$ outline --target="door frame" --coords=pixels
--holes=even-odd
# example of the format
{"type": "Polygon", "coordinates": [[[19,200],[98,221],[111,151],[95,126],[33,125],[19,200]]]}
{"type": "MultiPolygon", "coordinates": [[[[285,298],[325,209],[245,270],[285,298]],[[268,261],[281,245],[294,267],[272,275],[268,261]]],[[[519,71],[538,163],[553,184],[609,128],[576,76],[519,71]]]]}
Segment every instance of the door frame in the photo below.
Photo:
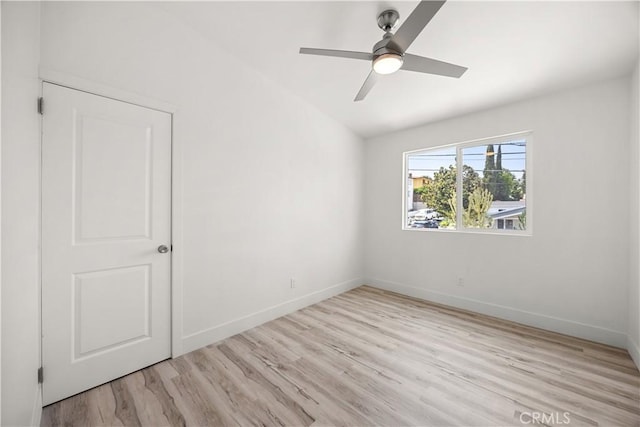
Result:
{"type": "MultiPolygon", "coordinates": [[[[183,354],[182,336],[183,326],[183,285],[182,274],[183,257],[182,244],[183,240],[182,189],[182,151],[179,139],[175,138],[174,126],[178,108],[173,104],[133,92],[116,88],[72,75],[44,68],[39,68],[40,96],[42,96],[44,83],[49,83],[107,98],[171,114],[171,197],[171,222],[171,243],[172,247],[170,269],[170,314],[171,334],[170,338],[171,348],[171,357],[175,358],[183,354]]],[[[40,275],[39,303],[40,325],[42,325],[42,247],[40,243],[40,257],[39,261],[40,275]]],[[[40,181],[40,241],[42,238],[42,176],[40,181]]],[[[40,361],[42,366],[42,327],[40,327],[40,361]]],[[[42,153],[43,136],[41,119],[41,132],[40,141],[42,153]]],[[[46,115],[46,98],[42,109],[46,115]]],[[[42,156],[40,168],[42,171],[42,156]]]]}

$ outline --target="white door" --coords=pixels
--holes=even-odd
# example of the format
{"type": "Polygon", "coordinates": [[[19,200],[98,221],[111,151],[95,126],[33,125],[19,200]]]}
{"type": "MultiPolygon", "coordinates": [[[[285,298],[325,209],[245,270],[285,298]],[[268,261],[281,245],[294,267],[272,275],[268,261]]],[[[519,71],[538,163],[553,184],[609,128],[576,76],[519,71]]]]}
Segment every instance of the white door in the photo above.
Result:
{"type": "Polygon", "coordinates": [[[170,248],[171,160],[171,118],[169,114],[44,82],[43,89],[44,106],[42,158],[42,303],[43,403],[49,404],[170,357],[170,250],[166,252],[162,245],[170,248]]]}

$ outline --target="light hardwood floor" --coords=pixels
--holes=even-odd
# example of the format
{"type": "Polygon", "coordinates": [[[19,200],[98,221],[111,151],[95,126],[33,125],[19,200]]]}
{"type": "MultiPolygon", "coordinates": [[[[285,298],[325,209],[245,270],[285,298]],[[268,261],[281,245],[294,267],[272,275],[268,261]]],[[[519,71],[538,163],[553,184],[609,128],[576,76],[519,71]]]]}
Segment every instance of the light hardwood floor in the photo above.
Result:
{"type": "Polygon", "coordinates": [[[249,425],[324,426],[512,426],[533,425],[532,416],[548,425],[640,426],[640,374],[625,350],[516,324],[367,287],[360,287],[194,352],[158,364],[44,408],[42,425],[176,426],[180,425],[217,426],[249,425]]]}

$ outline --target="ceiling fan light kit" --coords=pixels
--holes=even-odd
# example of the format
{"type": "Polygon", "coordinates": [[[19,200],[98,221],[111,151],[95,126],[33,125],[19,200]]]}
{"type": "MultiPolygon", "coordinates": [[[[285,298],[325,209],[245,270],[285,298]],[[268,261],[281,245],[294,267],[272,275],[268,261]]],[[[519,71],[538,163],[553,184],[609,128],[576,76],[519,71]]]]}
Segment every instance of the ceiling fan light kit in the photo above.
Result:
{"type": "Polygon", "coordinates": [[[384,75],[393,73],[397,71],[402,67],[403,63],[403,58],[401,55],[394,53],[386,53],[376,57],[373,61],[373,69],[376,73],[384,75]]]}
{"type": "Polygon", "coordinates": [[[462,76],[468,68],[429,58],[405,53],[411,44],[444,4],[446,0],[422,0],[395,33],[390,32],[398,23],[399,15],[396,10],[386,10],[379,14],[377,20],[378,25],[385,33],[382,39],[374,45],[372,53],[312,48],[301,48],[299,53],[304,54],[338,57],[371,61],[372,69],[354,100],[359,101],[363,100],[377,81],[377,76],[391,74],[399,70],[404,70],[457,78],[462,76]]]}

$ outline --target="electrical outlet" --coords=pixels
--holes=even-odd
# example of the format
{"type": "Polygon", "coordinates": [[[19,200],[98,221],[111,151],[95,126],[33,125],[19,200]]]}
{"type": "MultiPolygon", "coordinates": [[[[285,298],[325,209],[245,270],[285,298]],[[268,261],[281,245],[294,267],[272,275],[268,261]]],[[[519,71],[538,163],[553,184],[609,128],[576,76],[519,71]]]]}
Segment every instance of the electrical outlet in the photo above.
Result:
{"type": "Polygon", "coordinates": [[[459,287],[463,287],[465,286],[464,282],[464,278],[460,277],[459,277],[457,281],[457,286],[459,287]]]}
{"type": "Polygon", "coordinates": [[[295,278],[291,278],[290,281],[290,287],[293,288],[291,289],[296,288],[296,280],[295,278]]]}

